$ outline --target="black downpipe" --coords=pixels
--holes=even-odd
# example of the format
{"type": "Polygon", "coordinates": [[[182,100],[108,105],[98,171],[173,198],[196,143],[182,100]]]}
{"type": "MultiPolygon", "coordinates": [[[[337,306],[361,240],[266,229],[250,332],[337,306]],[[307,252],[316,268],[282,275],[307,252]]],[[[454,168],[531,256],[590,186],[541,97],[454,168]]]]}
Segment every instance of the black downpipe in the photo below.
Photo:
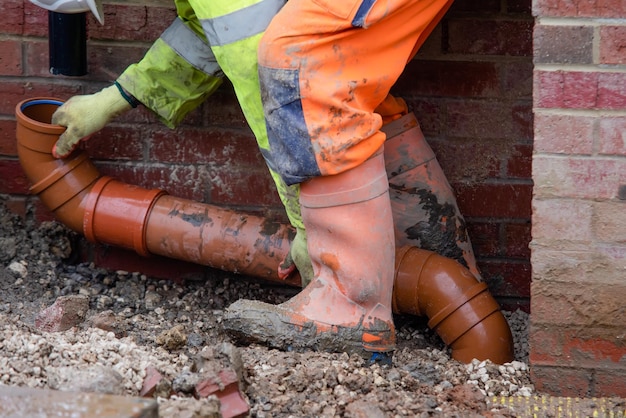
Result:
{"type": "Polygon", "coordinates": [[[78,76],[82,76],[87,74],[86,32],[86,12],[73,14],[61,13],[49,11],[49,52],[50,72],[55,75],[78,76]]]}

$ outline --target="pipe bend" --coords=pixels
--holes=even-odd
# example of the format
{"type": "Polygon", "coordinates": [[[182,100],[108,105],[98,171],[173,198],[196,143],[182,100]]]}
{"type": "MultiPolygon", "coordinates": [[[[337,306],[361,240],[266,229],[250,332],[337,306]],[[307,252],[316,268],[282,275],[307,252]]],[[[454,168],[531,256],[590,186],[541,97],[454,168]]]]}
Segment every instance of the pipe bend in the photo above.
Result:
{"type": "Polygon", "coordinates": [[[52,114],[63,102],[57,99],[45,97],[25,100],[17,104],[15,113],[17,121],[16,133],[18,157],[24,172],[31,183],[30,192],[38,196],[46,207],[52,211],[57,219],[74,231],[82,233],[82,220],[84,212],[84,202],[91,189],[100,176],[99,172],[86,155],[81,152],[72,153],[67,159],[56,159],[52,154],[52,149],[58,138],[65,131],[64,127],[50,124],[52,114]]]}
{"type": "Polygon", "coordinates": [[[452,350],[452,358],[468,364],[473,359],[484,360],[488,359],[499,364],[514,360],[512,335],[507,321],[501,312],[498,304],[489,292],[486,284],[478,281],[468,270],[456,261],[429,251],[413,247],[404,247],[397,250],[393,305],[395,313],[407,313],[429,318],[428,324],[452,350]]]}

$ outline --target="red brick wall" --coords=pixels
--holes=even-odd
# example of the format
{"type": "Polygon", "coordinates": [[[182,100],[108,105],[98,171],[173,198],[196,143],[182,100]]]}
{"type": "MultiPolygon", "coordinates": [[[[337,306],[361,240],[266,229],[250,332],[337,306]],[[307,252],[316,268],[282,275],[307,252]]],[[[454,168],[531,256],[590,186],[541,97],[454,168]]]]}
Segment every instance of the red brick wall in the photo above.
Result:
{"type": "MultiPolygon", "coordinates": [[[[416,114],[428,139],[457,194],[459,205],[466,218],[479,265],[495,296],[506,308],[527,307],[530,290],[530,249],[532,121],[532,19],[529,0],[457,0],[444,20],[408,67],[394,89],[394,94],[405,98],[416,114]]],[[[273,216],[286,221],[280,203],[229,85],[224,85],[216,95],[186,119],[182,126],[173,131],[162,126],[145,110],[131,112],[94,136],[84,147],[102,172],[143,187],[162,188],[177,196],[247,210],[269,209],[273,216]]],[[[94,92],[107,85],[129,64],[138,60],[174,16],[171,0],[150,1],[150,6],[139,0],[110,4],[104,0],[105,26],[100,26],[92,16],[88,17],[89,75],[75,78],[50,75],[48,69],[47,13],[24,0],[3,0],[4,16],[0,23],[0,91],[0,194],[9,196],[15,209],[23,211],[27,205],[34,205],[43,220],[50,215],[27,194],[27,181],[21,174],[15,153],[14,122],[14,105],[25,97],[50,96],[66,99],[75,94],[94,92]]]]}
{"type": "Polygon", "coordinates": [[[534,111],[535,117],[533,171],[534,186],[533,209],[531,328],[531,366],[534,382],[538,390],[566,396],[626,396],[626,153],[626,4],[621,0],[537,0],[533,4],[537,22],[534,33],[534,111]]]}

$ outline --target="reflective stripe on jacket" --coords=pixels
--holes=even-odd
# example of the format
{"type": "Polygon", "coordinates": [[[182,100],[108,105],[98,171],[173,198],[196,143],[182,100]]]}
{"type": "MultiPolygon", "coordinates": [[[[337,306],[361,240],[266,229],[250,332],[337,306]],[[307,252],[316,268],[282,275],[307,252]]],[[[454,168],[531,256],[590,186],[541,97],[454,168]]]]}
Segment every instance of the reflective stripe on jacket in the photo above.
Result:
{"type": "MultiPolygon", "coordinates": [[[[233,85],[242,110],[264,156],[268,155],[269,146],[260,92],[257,59],[257,50],[260,39],[272,19],[287,0],[175,0],[178,17],[151,47],[140,62],[129,66],[118,78],[118,82],[130,93],[159,116],[160,120],[169,127],[176,127],[187,114],[198,106],[219,87],[225,74],[233,85]]],[[[300,215],[298,186],[286,186],[282,179],[270,169],[291,224],[295,227],[304,228],[300,215]]]]}

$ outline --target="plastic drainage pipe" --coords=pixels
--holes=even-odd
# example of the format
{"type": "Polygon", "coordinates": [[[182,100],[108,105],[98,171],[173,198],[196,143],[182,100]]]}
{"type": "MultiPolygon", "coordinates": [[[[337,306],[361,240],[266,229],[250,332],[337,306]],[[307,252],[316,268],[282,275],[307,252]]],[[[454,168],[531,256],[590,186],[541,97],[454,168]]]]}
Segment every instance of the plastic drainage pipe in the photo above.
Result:
{"type": "Polygon", "coordinates": [[[30,190],[54,213],[56,218],[74,231],[81,233],[92,242],[112,245],[133,250],[142,255],[160,255],[224,270],[300,286],[300,276],[294,275],[284,280],[278,278],[277,267],[289,250],[289,244],[296,233],[288,226],[262,218],[170,196],[164,191],[156,189],[150,190],[120,182],[108,176],[102,176],[84,152],[75,152],[63,160],[54,158],[50,151],[65,128],[50,124],[52,114],[63,102],[52,98],[41,98],[22,101],[16,108],[18,157],[25,173],[32,184],[30,190]]]}
{"type": "Polygon", "coordinates": [[[86,20],[86,12],[72,14],[55,12],[49,11],[49,56],[50,70],[51,74],[71,76],[82,76],[87,74],[87,56],[86,45],[87,41],[86,20]]]}
{"type": "MultiPolygon", "coordinates": [[[[131,249],[144,256],[159,255],[295,286],[301,286],[300,277],[296,274],[284,279],[278,278],[277,267],[288,253],[294,230],[289,226],[255,216],[171,196],[163,190],[138,188],[101,175],[85,153],[76,151],[64,160],[54,158],[50,151],[65,128],[50,124],[51,116],[62,102],[53,98],[35,98],[20,102],[16,108],[18,157],[25,173],[32,185],[30,189],[55,215],[58,220],[91,241],[131,249]]],[[[473,358],[501,363],[513,360],[512,336],[505,318],[484,283],[479,282],[470,271],[456,261],[432,252],[408,246],[397,250],[393,295],[394,313],[428,316],[430,325],[451,348],[453,359],[469,363],[473,358]]]]}
{"type": "Polygon", "coordinates": [[[497,303],[490,294],[486,284],[478,281],[468,270],[455,261],[432,252],[414,247],[403,247],[396,252],[396,273],[394,281],[393,306],[395,311],[429,318],[428,326],[436,332],[451,349],[453,358],[462,362],[469,363],[473,359],[488,359],[500,364],[512,361],[514,357],[514,347],[510,328],[497,303]]]}

